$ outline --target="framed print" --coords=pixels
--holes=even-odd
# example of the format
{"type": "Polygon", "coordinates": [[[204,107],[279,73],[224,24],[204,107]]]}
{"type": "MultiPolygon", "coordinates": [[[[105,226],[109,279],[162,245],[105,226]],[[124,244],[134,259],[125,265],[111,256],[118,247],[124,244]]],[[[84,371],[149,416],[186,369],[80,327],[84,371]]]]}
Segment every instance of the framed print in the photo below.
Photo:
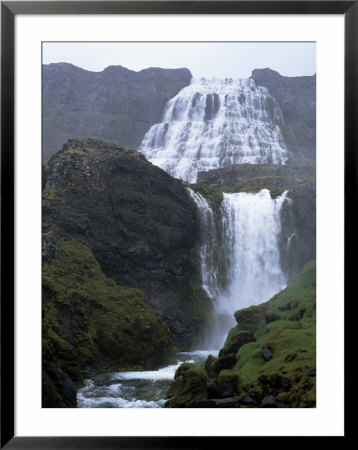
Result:
{"type": "Polygon", "coordinates": [[[5,448],[197,448],[228,437],[348,437],[345,425],[345,347],[344,296],[354,268],[346,262],[353,245],[355,222],[346,206],[356,203],[357,39],[357,5],[355,1],[263,2],[249,1],[11,2],[1,2],[1,153],[2,163],[1,446],[5,448]]]}

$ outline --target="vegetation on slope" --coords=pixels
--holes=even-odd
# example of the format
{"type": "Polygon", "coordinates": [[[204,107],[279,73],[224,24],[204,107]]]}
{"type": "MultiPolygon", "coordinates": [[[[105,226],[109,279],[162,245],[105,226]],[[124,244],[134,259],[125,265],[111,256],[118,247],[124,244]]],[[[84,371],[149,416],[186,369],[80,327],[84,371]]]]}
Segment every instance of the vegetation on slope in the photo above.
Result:
{"type": "Polygon", "coordinates": [[[168,364],[172,357],[173,347],[168,327],[143,300],[142,290],[118,286],[114,281],[104,275],[92,253],[84,241],[77,239],[69,240],[59,239],[58,257],[49,264],[43,264],[43,406],[50,407],[76,406],[75,397],[67,396],[61,380],[65,380],[67,386],[70,391],[72,382],[79,387],[83,382],[83,372],[106,371],[111,370],[154,369],[168,364]]]}
{"type": "Polygon", "coordinates": [[[178,369],[175,380],[175,385],[168,393],[169,400],[166,404],[167,407],[315,407],[316,387],[315,381],[316,367],[316,266],[314,260],[304,266],[298,279],[267,302],[263,304],[240,310],[235,313],[237,324],[229,333],[226,341],[217,358],[210,355],[205,364],[206,378],[201,377],[200,390],[196,384],[193,393],[188,377],[181,374],[182,368],[178,369]]]}

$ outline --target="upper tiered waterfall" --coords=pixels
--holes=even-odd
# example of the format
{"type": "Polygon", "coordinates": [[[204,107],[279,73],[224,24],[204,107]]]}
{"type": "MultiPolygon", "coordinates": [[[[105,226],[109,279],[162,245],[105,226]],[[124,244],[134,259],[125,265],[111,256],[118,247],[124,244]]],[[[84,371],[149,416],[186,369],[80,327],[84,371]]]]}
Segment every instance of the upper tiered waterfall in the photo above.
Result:
{"type": "Polygon", "coordinates": [[[196,182],[198,172],[244,163],[261,164],[285,164],[288,154],[279,125],[283,123],[280,107],[265,87],[256,86],[252,79],[211,79],[201,78],[192,80],[191,84],[183,89],[167,103],[161,123],[152,126],[145,136],[139,149],[149,161],[165,170],[173,176],[191,182],[196,182]]]}

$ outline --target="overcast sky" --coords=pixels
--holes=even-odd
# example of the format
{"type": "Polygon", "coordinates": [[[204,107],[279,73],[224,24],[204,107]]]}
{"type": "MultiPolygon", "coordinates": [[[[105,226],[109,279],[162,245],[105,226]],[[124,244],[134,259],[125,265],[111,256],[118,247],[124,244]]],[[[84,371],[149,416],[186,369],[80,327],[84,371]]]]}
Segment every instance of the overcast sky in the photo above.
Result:
{"type": "Polygon", "coordinates": [[[156,43],[43,43],[43,64],[67,62],[91,71],[100,71],[111,65],[120,65],[135,71],[150,67],[173,68],[187,67],[194,77],[218,77],[247,78],[251,75],[251,71],[256,68],[270,68],[285,76],[291,76],[312,75],[316,73],[316,48],[315,43],[281,43],[256,42],[250,43],[156,43]]]}

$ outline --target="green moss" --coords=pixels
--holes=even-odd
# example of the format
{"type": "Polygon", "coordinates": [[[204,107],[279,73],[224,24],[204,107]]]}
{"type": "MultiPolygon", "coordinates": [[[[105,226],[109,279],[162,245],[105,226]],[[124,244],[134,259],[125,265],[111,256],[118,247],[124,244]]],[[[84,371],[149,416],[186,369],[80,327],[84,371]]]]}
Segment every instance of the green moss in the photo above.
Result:
{"type": "Polygon", "coordinates": [[[206,400],[208,377],[204,369],[189,363],[183,363],[177,370],[175,374],[175,379],[170,388],[167,394],[168,400],[165,405],[165,407],[185,407],[193,401],[202,400],[206,400]]]}
{"type": "Polygon", "coordinates": [[[254,333],[263,321],[264,321],[266,312],[269,307],[269,303],[267,302],[260,305],[254,305],[250,307],[239,310],[234,313],[234,316],[237,322],[236,332],[243,330],[248,330],[254,333]]]}
{"type": "Polygon", "coordinates": [[[226,390],[226,389],[235,392],[233,393],[237,393],[240,391],[241,381],[240,377],[238,373],[228,369],[224,369],[226,370],[221,370],[217,378],[216,377],[216,382],[220,392],[222,392],[226,390]]]}
{"type": "Polygon", "coordinates": [[[239,349],[237,354],[238,362],[236,367],[246,383],[251,383],[259,386],[258,373],[268,375],[278,374],[287,378],[294,387],[295,395],[291,395],[289,405],[296,407],[303,397],[311,399],[309,405],[313,406],[312,395],[308,393],[315,387],[315,379],[304,374],[304,368],[315,366],[316,362],[315,295],[315,260],[304,267],[297,281],[291,283],[288,287],[269,302],[269,309],[266,314],[270,317],[280,315],[280,319],[273,321],[263,321],[256,331],[257,341],[246,345],[239,349]],[[261,350],[265,345],[272,349],[273,355],[272,359],[267,361],[262,357],[261,350]],[[292,322],[293,314],[296,321],[292,322]],[[291,309],[286,309],[289,303],[291,309]]]}
{"type": "Polygon", "coordinates": [[[43,192],[42,197],[43,200],[48,201],[52,203],[56,203],[63,202],[63,201],[60,197],[58,191],[55,189],[51,188],[43,192]]]}
{"type": "Polygon", "coordinates": [[[91,251],[83,241],[76,239],[69,241],[59,239],[59,256],[49,264],[44,264],[42,273],[43,293],[43,367],[62,368],[79,386],[83,380],[81,372],[84,368],[100,371],[108,370],[129,369],[140,366],[151,369],[166,365],[171,362],[173,350],[169,329],[144,301],[141,290],[118,286],[115,282],[104,275],[91,251]]]}
{"type": "Polygon", "coordinates": [[[226,356],[233,353],[237,353],[240,348],[245,345],[256,340],[255,336],[252,332],[247,330],[243,330],[236,333],[228,340],[226,341],[224,346],[219,353],[219,357],[226,356]]]}
{"type": "MultiPolygon", "coordinates": [[[[305,369],[316,366],[316,322],[315,318],[316,304],[316,265],[314,260],[304,266],[298,279],[289,285],[266,303],[241,310],[234,313],[239,324],[230,330],[225,345],[219,353],[221,357],[225,354],[229,354],[236,348],[237,363],[229,370],[221,370],[219,373],[213,369],[218,360],[212,357],[205,362],[205,369],[210,378],[223,388],[225,376],[235,376],[237,380],[238,392],[242,394],[248,393],[255,395],[259,406],[261,400],[268,395],[274,395],[276,399],[290,407],[298,407],[302,403],[309,407],[315,407],[316,391],[315,377],[308,374],[305,369]],[[272,359],[266,360],[262,354],[264,346],[272,350],[272,359]],[[297,320],[292,321],[292,314],[297,320]],[[242,340],[246,341],[239,346],[242,340]],[[240,339],[246,336],[248,339],[240,339]]],[[[181,397],[181,405],[185,407],[185,398],[181,397]]],[[[192,369],[188,365],[187,370],[192,369]]]]}
{"type": "Polygon", "coordinates": [[[194,190],[200,193],[209,203],[214,208],[218,208],[223,200],[223,195],[222,191],[218,189],[208,185],[202,184],[195,184],[191,186],[194,190]]]}
{"type": "Polygon", "coordinates": [[[71,154],[79,156],[85,156],[87,153],[85,151],[74,149],[68,149],[64,151],[63,154],[71,154]]]}
{"type": "Polygon", "coordinates": [[[276,199],[278,197],[282,195],[285,190],[284,188],[271,188],[270,191],[270,195],[272,199],[276,199]]]}

